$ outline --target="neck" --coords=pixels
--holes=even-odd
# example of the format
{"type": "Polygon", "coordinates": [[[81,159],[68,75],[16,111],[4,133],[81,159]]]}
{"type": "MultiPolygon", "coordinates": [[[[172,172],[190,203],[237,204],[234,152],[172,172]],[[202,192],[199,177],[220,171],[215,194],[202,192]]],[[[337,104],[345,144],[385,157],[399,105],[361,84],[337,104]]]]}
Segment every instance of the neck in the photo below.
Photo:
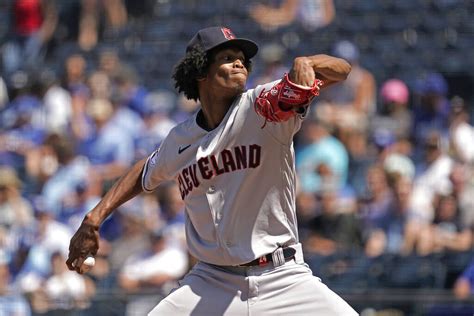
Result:
{"type": "Polygon", "coordinates": [[[224,118],[227,112],[231,106],[235,98],[220,98],[212,97],[208,95],[201,95],[201,98],[200,98],[202,110],[201,111],[202,115],[199,121],[204,129],[208,130],[212,130],[218,126],[224,118]]]}

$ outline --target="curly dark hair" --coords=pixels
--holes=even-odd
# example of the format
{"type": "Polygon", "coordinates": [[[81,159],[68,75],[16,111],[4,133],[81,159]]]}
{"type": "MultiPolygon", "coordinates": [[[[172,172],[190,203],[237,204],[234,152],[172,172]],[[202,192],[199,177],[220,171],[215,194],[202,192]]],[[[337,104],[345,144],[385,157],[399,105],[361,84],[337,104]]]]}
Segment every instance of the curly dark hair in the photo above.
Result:
{"type": "MultiPolygon", "coordinates": [[[[210,66],[214,60],[215,54],[219,51],[228,47],[225,45],[222,45],[207,52],[203,50],[200,46],[198,46],[187,52],[185,56],[178,63],[174,68],[174,72],[172,76],[175,82],[175,87],[179,93],[183,92],[186,97],[198,101],[199,97],[199,90],[198,88],[197,79],[205,77],[210,66]]],[[[244,65],[250,74],[252,67],[251,59],[246,58],[244,65]]]]}

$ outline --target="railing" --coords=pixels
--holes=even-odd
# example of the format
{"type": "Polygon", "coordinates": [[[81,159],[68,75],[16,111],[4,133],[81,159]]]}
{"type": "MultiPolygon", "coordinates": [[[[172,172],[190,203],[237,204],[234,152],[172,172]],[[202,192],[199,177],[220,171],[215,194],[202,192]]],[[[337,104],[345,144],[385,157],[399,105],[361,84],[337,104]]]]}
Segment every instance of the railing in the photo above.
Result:
{"type": "MultiPolygon", "coordinates": [[[[436,290],[424,289],[420,290],[406,289],[376,289],[363,291],[349,290],[334,290],[341,296],[363,316],[387,315],[394,316],[449,316],[474,315],[474,296],[462,301],[455,298],[450,290],[436,290]]],[[[142,316],[162,299],[165,295],[151,291],[136,293],[132,295],[118,290],[97,292],[87,309],[70,311],[56,311],[44,314],[45,316],[56,315],[87,316],[135,316],[142,316]],[[133,311],[129,309],[131,304],[135,304],[133,311]],[[143,302],[142,306],[138,305],[143,302]]]]}

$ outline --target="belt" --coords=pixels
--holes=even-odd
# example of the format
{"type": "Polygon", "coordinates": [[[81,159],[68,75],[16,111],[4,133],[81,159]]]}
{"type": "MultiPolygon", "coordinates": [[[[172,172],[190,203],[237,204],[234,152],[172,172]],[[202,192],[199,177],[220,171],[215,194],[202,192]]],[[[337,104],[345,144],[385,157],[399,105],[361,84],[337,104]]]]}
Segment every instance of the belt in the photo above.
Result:
{"type": "Polygon", "coordinates": [[[278,248],[275,252],[268,254],[262,256],[254,260],[244,264],[239,265],[242,266],[247,267],[256,266],[263,266],[271,262],[276,266],[282,265],[285,262],[295,258],[296,250],[290,247],[284,248],[278,248]]]}

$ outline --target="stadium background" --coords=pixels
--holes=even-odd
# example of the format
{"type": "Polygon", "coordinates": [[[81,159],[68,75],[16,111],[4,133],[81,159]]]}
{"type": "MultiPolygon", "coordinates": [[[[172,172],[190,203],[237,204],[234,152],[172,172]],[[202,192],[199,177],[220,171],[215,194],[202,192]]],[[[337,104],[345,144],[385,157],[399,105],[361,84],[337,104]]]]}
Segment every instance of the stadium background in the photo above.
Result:
{"type": "Polygon", "coordinates": [[[63,270],[70,236],[85,213],[127,166],[153,149],[173,125],[184,119],[199,106],[177,95],[170,79],[173,66],[182,56],[187,42],[200,27],[224,24],[240,36],[256,40],[261,51],[254,59],[250,85],[281,77],[295,56],[319,53],[335,54],[350,60],[357,74],[348,84],[322,95],[312,106],[313,115],[295,140],[301,186],[298,195],[298,213],[307,260],[315,274],[365,315],[473,315],[474,305],[469,286],[474,280],[471,269],[474,177],[473,79],[474,59],[474,1],[465,0],[324,0],[227,2],[223,1],[111,0],[7,0],[0,3],[1,80],[0,100],[0,314],[91,315],[141,315],[158,301],[193,262],[184,251],[182,237],[182,203],[171,183],[152,195],[141,196],[117,211],[102,227],[103,240],[95,269],[83,278],[63,270]],[[450,241],[431,242],[444,232],[450,241]],[[426,150],[436,150],[433,160],[427,160],[426,150]],[[402,82],[384,87],[388,80],[395,78],[402,82]],[[468,290],[458,284],[461,274],[468,290]],[[330,208],[336,215],[323,217],[330,208]]]}

